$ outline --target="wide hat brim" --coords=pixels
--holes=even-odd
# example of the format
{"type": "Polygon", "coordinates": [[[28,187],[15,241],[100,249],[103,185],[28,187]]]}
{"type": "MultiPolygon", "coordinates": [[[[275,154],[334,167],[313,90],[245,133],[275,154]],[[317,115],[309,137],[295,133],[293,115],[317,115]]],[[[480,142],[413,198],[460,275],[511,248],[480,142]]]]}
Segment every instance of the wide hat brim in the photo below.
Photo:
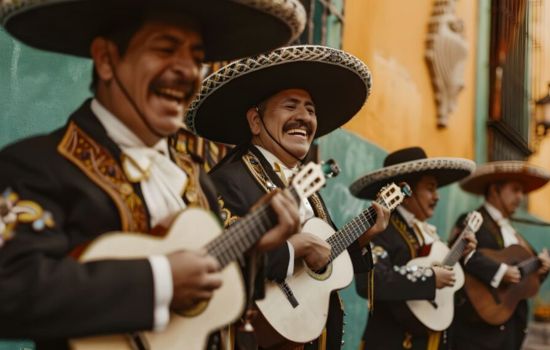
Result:
{"type": "Polygon", "coordinates": [[[206,61],[230,60],[265,52],[289,43],[299,36],[305,25],[306,15],[302,5],[296,0],[153,0],[25,0],[20,1],[6,0],[0,6],[0,22],[11,35],[30,46],[45,50],[85,57],[90,57],[89,48],[94,37],[107,34],[119,25],[131,18],[142,18],[144,14],[165,10],[171,13],[181,13],[198,22],[204,42],[206,61]]]}
{"type": "Polygon", "coordinates": [[[303,89],[309,93],[314,103],[317,117],[317,128],[316,137],[324,135],[343,125],[359,111],[366,101],[371,89],[371,75],[369,69],[361,60],[343,51],[327,47],[312,45],[283,47],[270,53],[240,60],[222,68],[205,79],[200,92],[191,105],[185,119],[186,124],[191,130],[199,135],[214,141],[230,144],[238,144],[250,140],[251,135],[246,116],[247,110],[271,96],[285,89],[303,89]]]}
{"type": "Polygon", "coordinates": [[[475,163],[470,160],[462,158],[446,157],[435,157],[404,162],[382,168],[366,174],[358,179],[350,186],[350,190],[353,195],[359,198],[373,200],[381,188],[391,182],[400,182],[412,177],[422,175],[431,175],[435,177],[440,188],[460,180],[471,174],[475,168],[475,163]]]}
{"type": "Polygon", "coordinates": [[[531,165],[521,161],[501,161],[484,164],[478,167],[475,172],[461,182],[460,185],[462,189],[468,192],[480,195],[484,195],[487,188],[491,183],[506,181],[515,181],[519,182],[523,185],[524,193],[528,193],[538,189],[547,184],[550,179],[550,173],[545,169],[531,165]]]}

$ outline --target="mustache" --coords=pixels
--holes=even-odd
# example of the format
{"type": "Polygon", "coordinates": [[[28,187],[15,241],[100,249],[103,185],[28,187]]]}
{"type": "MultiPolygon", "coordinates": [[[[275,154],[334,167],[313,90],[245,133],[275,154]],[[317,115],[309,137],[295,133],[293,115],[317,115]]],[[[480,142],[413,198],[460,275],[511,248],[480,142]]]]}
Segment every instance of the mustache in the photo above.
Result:
{"type": "Polygon", "coordinates": [[[291,120],[284,124],[283,131],[285,132],[292,129],[303,128],[305,129],[309,136],[310,135],[312,134],[312,130],[313,128],[310,123],[308,123],[302,120],[291,120]]]}

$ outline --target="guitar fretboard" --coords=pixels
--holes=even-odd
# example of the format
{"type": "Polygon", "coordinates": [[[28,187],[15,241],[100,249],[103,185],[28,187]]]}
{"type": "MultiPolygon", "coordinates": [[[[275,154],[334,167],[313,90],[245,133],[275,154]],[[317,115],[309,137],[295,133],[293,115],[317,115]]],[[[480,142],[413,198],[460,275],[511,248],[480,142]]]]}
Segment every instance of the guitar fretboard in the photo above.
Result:
{"type": "MultiPolygon", "coordinates": [[[[334,260],[337,257],[345,250],[360,236],[372,226],[376,221],[377,216],[374,208],[371,206],[345,225],[338,231],[325,241],[331,246],[331,254],[330,261],[334,260]]],[[[385,206],[385,203],[381,200],[377,200],[376,202],[385,206]]]]}
{"type": "MultiPolygon", "coordinates": [[[[208,253],[216,258],[220,264],[221,268],[240,257],[258,241],[265,233],[276,225],[277,221],[276,215],[269,203],[261,205],[256,209],[246,216],[232,224],[222,235],[207,244],[206,248],[208,253]]],[[[299,203],[300,198],[294,187],[290,187],[288,190],[296,202],[299,203]]]]}
{"type": "Polygon", "coordinates": [[[517,266],[520,270],[522,275],[522,277],[524,277],[529,274],[534,272],[540,268],[541,267],[541,263],[538,257],[532,257],[518,264],[517,266]]]}

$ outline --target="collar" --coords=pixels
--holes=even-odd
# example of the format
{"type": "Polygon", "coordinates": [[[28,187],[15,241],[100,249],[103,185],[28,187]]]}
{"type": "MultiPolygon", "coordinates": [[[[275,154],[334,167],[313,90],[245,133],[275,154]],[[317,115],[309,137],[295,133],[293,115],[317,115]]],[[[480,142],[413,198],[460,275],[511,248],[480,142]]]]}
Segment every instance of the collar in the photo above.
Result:
{"type": "Polygon", "coordinates": [[[414,214],[407,210],[404,206],[400,205],[396,208],[396,209],[403,218],[409,227],[413,227],[414,221],[417,220],[414,214]]]}
{"type": "Polygon", "coordinates": [[[289,173],[293,173],[297,170],[297,166],[293,168],[289,168],[279,159],[272,153],[266,149],[262,147],[257,145],[252,145],[255,147],[259,150],[264,157],[269,163],[272,169],[277,169],[277,166],[278,167],[283,171],[289,173]],[[276,164],[279,166],[274,165],[276,164]]]}
{"type": "Polygon", "coordinates": [[[501,212],[501,211],[491,204],[485,200],[484,204],[483,204],[489,215],[494,221],[498,223],[504,221],[508,221],[508,219],[503,216],[501,212]]]}
{"type": "Polygon", "coordinates": [[[104,128],[109,136],[119,147],[123,148],[134,147],[155,149],[156,150],[167,156],[169,155],[167,138],[164,138],[151,147],[146,146],[141,139],[122,122],[101,104],[98,100],[94,98],[91,103],[90,108],[104,128]]]}

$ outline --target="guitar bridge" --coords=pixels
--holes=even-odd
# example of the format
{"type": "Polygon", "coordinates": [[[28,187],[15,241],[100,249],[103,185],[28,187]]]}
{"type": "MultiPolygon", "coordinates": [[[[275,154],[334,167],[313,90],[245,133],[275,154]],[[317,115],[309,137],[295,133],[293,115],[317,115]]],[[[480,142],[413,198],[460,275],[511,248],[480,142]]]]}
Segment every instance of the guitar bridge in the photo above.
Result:
{"type": "Polygon", "coordinates": [[[293,308],[296,308],[299,304],[299,303],[295,297],[289,285],[285,282],[280,282],[282,283],[278,283],[278,285],[281,290],[285,295],[287,299],[293,308]]]}

